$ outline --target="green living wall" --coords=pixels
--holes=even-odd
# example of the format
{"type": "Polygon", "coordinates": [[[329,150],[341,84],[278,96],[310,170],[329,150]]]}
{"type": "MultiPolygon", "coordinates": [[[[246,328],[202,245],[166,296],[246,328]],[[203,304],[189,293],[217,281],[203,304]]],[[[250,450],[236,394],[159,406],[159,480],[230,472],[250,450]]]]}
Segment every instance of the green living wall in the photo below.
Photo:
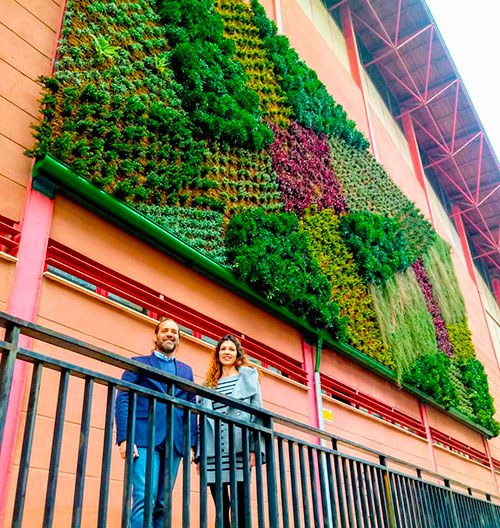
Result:
{"type": "Polygon", "coordinates": [[[54,74],[43,78],[42,120],[34,126],[36,143],[28,155],[38,158],[48,154],[69,165],[73,171],[153,220],[245,281],[269,301],[285,307],[312,325],[394,371],[400,381],[415,386],[446,407],[454,407],[496,435],[498,428],[484,370],[475,357],[463,303],[447,247],[416,207],[398,188],[368,150],[369,143],[343,109],[268,18],[257,0],[249,5],[241,0],[68,0],[54,74]]]}

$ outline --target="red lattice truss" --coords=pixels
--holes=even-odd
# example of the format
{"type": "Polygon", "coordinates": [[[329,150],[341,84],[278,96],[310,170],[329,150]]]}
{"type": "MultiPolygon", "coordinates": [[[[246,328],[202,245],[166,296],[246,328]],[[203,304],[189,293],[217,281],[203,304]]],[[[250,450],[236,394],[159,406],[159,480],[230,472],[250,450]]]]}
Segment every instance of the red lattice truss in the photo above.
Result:
{"type": "Polygon", "coordinates": [[[476,254],[474,258],[483,260],[492,277],[500,278],[500,166],[466,90],[433,19],[422,0],[344,0],[340,2],[326,2],[331,13],[345,3],[350,8],[355,29],[361,45],[364,66],[370,73],[377,69],[399,107],[394,113],[397,119],[409,114],[415,130],[425,170],[439,181],[450,202],[460,210],[469,240],[476,254]]]}

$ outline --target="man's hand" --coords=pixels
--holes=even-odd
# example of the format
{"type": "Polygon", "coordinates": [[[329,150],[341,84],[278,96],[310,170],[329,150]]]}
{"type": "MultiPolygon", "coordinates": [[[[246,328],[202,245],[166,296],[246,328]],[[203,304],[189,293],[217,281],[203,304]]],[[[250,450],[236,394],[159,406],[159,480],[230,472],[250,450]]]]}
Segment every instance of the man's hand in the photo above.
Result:
{"type": "MultiPolygon", "coordinates": [[[[125,461],[126,457],[126,447],[127,443],[126,441],[122,441],[119,445],[119,451],[121,456],[125,461]]],[[[137,446],[134,443],[133,450],[133,457],[134,459],[139,457],[137,446]]]]}
{"type": "Polygon", "coordinates": [[[255,452],[250,452],[249,460],[249,464],[250,468],[255,467],[256,462],[255,461],[255,452]]]}

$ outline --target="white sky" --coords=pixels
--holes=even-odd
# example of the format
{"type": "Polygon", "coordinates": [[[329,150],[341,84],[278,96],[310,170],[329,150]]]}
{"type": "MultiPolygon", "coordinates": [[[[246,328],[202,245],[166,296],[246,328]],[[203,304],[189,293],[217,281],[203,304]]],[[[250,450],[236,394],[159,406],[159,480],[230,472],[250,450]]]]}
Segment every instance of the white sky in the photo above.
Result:
{"type": "Polygon", "coordinates": [[[425,0],[434,18],[465,85],[498,159],[500,159],[500,62],[499,58],[500,48],[500,0],[425,0]]]}

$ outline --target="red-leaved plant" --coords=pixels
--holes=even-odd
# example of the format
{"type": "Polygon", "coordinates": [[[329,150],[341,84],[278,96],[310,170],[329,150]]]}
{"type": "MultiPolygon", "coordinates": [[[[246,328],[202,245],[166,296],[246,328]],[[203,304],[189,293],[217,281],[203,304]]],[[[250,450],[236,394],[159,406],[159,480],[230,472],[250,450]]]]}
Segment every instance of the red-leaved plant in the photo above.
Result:
{"type": "Polygon", "coordinates": [[[273,168],[277,175],[279,185],[286,211],[292,211],[302,218],[304,210],[316,203],[318,211],[328,208],[334,209],[337,214],[345,212],[348,207],[340,185],[333,172],[331,166],[330,149],[325,136],[318,136],[313,130],[305,128],[292,121],[286,130],[274,124],[269,124],[274,134],[274,141],[268,149],[272,159],[273,168]]]}
{"type": "Polygon", "coordinates": [[[426,304],[434,324],[438,349],[446,354],[451,358],[454,354],[454,348],[450,341],[449,335],[436,299],[433,294],[432,287],[423,264],[422,257],[419,257],[411,266],[415,274],[418,283],[426,300],[426,304]]]}

